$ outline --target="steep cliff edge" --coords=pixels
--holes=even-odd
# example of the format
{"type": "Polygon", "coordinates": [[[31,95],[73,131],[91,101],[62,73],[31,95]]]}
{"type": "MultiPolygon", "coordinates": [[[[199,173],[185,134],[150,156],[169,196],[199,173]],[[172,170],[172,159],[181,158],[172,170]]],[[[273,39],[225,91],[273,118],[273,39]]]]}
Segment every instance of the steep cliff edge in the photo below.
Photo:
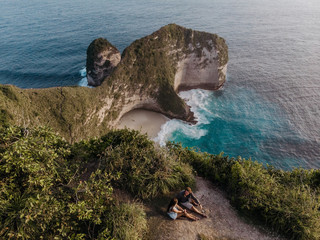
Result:
{"type": "Polygon", "coordinates": [[[25,126],[47,125],[54,129],[71,142],[94,136],[99,136],[106,133],[108,128],[116,126],[122,115],[134,109],[146,109],[162,113],[170,118],[176,118],[191,122],[195,119],[189,107],[178,95],[178,91],[186,89],[196,88],[217,89],[224,83],[228,57],[228,49],[224,40],[217,35],[188,29],[171,23],[148,36],[135,41],[125,49],[120,59],[119,53],[107,40],[99,39],[92,42],[88,49],[87,69],[89,76],[98,75],[101,79],[90,84],[97,85],[102,82],[101,86],[92,89],[81,87],[63,87],[43,89],[31,89],[23,90],[13,86],[0,85],[0,124],[10,123],[25,126]]]}

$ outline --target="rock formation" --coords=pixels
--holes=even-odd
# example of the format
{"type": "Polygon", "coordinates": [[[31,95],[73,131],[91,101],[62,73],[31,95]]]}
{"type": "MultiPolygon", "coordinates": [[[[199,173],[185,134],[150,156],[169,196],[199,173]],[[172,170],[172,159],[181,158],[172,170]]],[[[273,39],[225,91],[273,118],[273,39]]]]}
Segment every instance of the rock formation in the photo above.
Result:
{"type": "Polygon", "coordinates": [[[175,24],[169,24],[150,35],[135,41],[129,47],[124,50],[121,61],[114,73],[107,81],[106,85],[111,85],[116,89],[125,89],[125,91],[118,91],[119,97],[122,101],[119,111],[119,115],[115,122],[116,123],[122,115],[131,110],[139,108],[160,112],[170,118],[176,118],[190,122],[194,121],[193,114],[183,100],[179,97],[178,91],[196,88],[213,89],[218,89],[225,81],[228,58],[228,49],[224,39],[214,34],[196,31],[179,26],[175,24]]]}
{"type": "Polygon", "coordinates": [[[190,53],[185,54],[179,61],[177,64],[177,69],[175,77],[174,87],[176,91],[188,90],[198,88],[212,90],[216,90],[220,88],[224,83],[226,78],[227,63],[221,61],[219,57],[219,50],[215,48],[214,44],[212,40],[207,40],[207,46],[201,46],[199,43],[194,46],[190,43],[189,45],[190,53]]]}
{"type": "Polygon", "coordinates": [[[120,52],[110,43],[106,39],[98,38],[92,42],[89,46],[87,50],[87,60],[86,64],[87,74],[88,85],[97,86],[101,85],[102,81],[112,73],[114,69],[118,64],[120,62],[121,58],[120,52]]]}
{"type": "Polygon", "coordinates": [[[170,118],[175,118],[194,123],[194,118],[189,106],[179,97],[178,92],[182,90],[196,88],[217,89],[224,83],[228,59],[228,49],[224,39],[214,34],[196,31],[173,24],[169,24],[148,36],[135,41],[123,51],[121,58],[119,51],[106,40],[101,38],[94,40],[87,49],[87,76],[90,85],[102,85],[96,88],[74,87],[65,87],[42,89],[29,89],[23,90],[13,86],[0,86],[0,124],[7,123],[26,126],[46,125],[54,129],[71,142],[95,136],[100,136],[106,133],[110,127],[116,126],[123,115],[134,109],[145,109],[161,113],[170,118]]]}

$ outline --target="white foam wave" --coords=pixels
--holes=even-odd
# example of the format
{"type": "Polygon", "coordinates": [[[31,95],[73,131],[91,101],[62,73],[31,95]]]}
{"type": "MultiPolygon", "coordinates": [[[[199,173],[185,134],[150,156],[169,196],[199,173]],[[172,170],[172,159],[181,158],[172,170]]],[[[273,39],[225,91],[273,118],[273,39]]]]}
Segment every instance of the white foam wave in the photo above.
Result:
{"type": "Polygon", "coordinates": [[[210,120],[213,116],[213,112],[210,109],[211,100],[212,92],[205,90],[196,89],[194,90],[186,91],[179,93],[180,97],[184,99],[191,108],[191,111],[194,112],[196,119],[197,120],[199,124],[209,124],[210,120]]]}
{"type": "Polygon", "coordinates": [[[178,131],[184,134],[187,138],[198,139],[199,139],[207,134],[207,130],[201,129],[198,124],[194,125],[191,125],[184,122],[180,120],[175,119],[167,122],[163,125],[162,126],[160,131],[154,141],[158,142],[161,146],[164,146],[168,140],[172,137],[172,133],[176,131],[178,131]]]}
{"type": "Polygon", "coordinates": [[[86,77],[86,67],[84,67],[84,68],[79,71],[79,72],[82,77],[86,77]]]}
{"type": "Polygon", "coordinates": [[[160,131],[154,141],[158,142],[162,147],[169,140],[173,137],[172,134],[177,131],[180,132],[188,138],[195,139],[199,139],[207,134],[208,131],[201,128],[204,125],[209,124],[211,118],[213,118],[213,114],[210,108],[210,104],[211,100],[210,96],[211,92],[204,90],[191,90],[189,91],[180,92],[180,97],[184,99],[191,108],[191,111],[194,112],[196,120],[197,120],[197,124],[191,125],[182,121],[174,119],[169,121],[162,126],[160,131]]]}
{"type": "Polygon", "coordinates": [[[91,87],[89,86],[88,86],[88,82],[86,77],[82,78],[78,83],[78,86],[87,87],[91,87]]]}
{"type": "Polygon", "coordinates": [[[86,76],[86,69],[85,67],[79,71],[80,74],[83,78],[78,82],[78,86],[86,87],[90,87],[90,88],[92,87],[88,85],[88,82],[86,76]]]}

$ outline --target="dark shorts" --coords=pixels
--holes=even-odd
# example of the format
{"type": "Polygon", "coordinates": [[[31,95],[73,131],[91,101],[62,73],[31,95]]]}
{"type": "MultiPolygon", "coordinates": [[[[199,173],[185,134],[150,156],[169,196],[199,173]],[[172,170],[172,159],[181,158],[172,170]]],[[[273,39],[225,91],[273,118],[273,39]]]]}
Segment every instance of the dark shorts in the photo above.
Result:
{"type": "Polygon", "coordinates": [[[186,203],[180,203],[181,205],[189,209],[190,209],[194,206],[189,202],[184,202],[186,203]]]}

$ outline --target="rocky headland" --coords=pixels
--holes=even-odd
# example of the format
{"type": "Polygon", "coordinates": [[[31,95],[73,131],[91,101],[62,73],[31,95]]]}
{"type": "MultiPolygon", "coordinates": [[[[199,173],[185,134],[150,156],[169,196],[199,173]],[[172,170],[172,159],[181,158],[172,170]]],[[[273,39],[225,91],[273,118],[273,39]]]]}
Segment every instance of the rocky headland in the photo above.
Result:
{"type": "Polygon", "coordinates": [[[86,64],[87,76],[88,85],[93,86],[99,86],[105,78],[112,74],[112,73],[115,68],[119,63],[121,59],[121,55],[117,48],[115,47],[105,39],[99,38],[93,41],[89,46],[87,50],[87,60],[86,64]]]}
{"type": "Polygon", "coordinates": [[[179,26],[175,24],[170,24],[147,36],[135,41],[121,53],[110,43],[106,39],[98,38],[91,43],[87,51],[87,73],[88,83],[97,88],[71,87],[62,87],[43,89],[29,89],[23,90],[14,86],[6,85],[0,85],[0,122],[28,126],[46,125],[51,127],[71,142],[94,136],[99,136],[107,132],[109,128],[115,127],[123,115],[135,109],[149,110],[160,113],[169,118],[175,118],[194,123],[194,117],[188,105],[178,95],[178,91],[196,88],[217,89],[225,82],[228,58],[228,48],[224,39],[215,34],[197,31],[179,26]]]}

